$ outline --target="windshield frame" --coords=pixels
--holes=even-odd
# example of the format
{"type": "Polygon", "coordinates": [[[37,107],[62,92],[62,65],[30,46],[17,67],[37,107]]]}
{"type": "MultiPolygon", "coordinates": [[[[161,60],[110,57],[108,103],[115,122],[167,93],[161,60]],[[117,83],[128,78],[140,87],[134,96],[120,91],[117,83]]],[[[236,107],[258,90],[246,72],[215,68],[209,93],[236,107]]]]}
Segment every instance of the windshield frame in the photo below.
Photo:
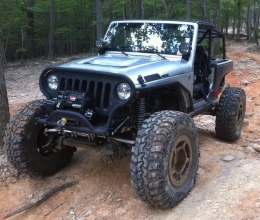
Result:
{"type": "MultiPolygon", "coordinates": [[[[110,44],[110,40],[111,30],[113,30],[113,27],[121,25],[134,24],[138,25],[138,24],[142,25],[143,24],[150,24],[149,27],[159,25],[168,25],[168,26],[172,24],[175,25],[189,26],[192,30],[193,33],[191,34],[187,37],[182,36],[184,42],[190,41],[189,42],[191,46],[191,50],[194,51],[194,46],[197,42],[197,39],[198,25],[194,22],[172,21],[156,20],[126,20],[122,21],[113,21],[109,26],[105,35],[104,40],[107,44],[104,48],[107,51],[118,51],[118,46],[119,46],[120,50],[121,50],[128,53],[147,53],[162,54],[167,56],[180,57],[181,57],[182,53],[181,55],[178,50],[178,45],[174,47],[174,52],[168,52],[162,47],[158,49],[158,45],[149,50],[141,49],[132,49],[121,48],[119,44],[112,47],[110,44]]],[[[164,43],[163,39],[160,43],[164,43]]],[[[179,45],[182,42],[178,42],[179,45]]],[[[170,39],[166,39],[166,41],[168,40],[170,39]]],[[[125,39],[124,36],[123,39],[125,39]]],[[[142,30],[144,29],[143,27],[142,30]]],[[[150,46],[146,47],[147,48],[150,46]]]]}

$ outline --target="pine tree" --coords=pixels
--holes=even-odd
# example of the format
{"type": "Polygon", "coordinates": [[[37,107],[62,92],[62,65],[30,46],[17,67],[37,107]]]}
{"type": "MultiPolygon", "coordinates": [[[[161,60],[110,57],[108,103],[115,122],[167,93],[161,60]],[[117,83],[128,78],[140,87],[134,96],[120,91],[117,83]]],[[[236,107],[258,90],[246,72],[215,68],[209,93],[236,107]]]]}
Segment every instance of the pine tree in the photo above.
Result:
{"type": "Polygon", "coordinates": [[[4,146],[3,145],[3,141],[4,133],[6,125],[8,122],[10,117],[9,112],[9,108],[7,95],[7,91],[5,83],[4,66],[4,49],[2,41],[2,35],[1,26],[0,28],[0,104],[1,102],[0,107],[0,147],[4,146]]]}

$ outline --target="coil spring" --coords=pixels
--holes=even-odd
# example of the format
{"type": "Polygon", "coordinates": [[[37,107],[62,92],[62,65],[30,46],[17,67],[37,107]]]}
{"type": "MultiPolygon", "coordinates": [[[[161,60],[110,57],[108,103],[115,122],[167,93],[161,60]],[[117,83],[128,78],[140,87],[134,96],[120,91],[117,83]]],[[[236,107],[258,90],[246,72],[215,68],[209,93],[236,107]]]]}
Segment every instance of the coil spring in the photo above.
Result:
{"type": "Polygon", "coordinates": [[[138,130],[140,130],[145,118],[145,97],[141,97],[139,100],[139,109],[138,113],[137,126],[138,130]]]}

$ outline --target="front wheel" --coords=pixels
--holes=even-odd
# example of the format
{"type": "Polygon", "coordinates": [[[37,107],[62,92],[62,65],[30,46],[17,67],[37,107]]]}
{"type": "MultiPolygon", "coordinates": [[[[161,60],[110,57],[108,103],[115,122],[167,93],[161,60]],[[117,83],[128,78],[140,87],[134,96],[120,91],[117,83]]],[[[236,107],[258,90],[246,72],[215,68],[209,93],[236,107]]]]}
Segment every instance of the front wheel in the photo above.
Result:
{"type": "Polygon", "coordinates": [[[132,183],[137,193],[141,199],[153,206],[163,208],[173,207],[186,196],[193,186],[195,182],[198,165],[199,151],[198,133],[193,121],[188,115],[180,112],[168,111],[164,111],[160,112],[157,112],[150,116],[150,118],[144,121],[142,127],[139,131],[136,139],[136,143],[132,150],[131,174],[132,178],[132,183]]]}
{"type": "Polygon", "coordinates": [[[60,137],[51,137],[52,142],[50,145],[50,138],[44,134],[44,125],[36,123],[36,118],[46,114],[45,100],[36,100],[26,104],[14,114],[7,127],[4,140],[5,144],[4,147],[8,158],[11,164],[20,172],[35,176],[43,175],[44,176],[53,174],[65,166],[69,162],[75,151],[75,148],[67,147],[57,150],[55,148],[55,143],[57,146],[57,139],[60,137]],[[45,147],[52,145],[52,149],[45,147]]]}
{"type": "Polygon", "coordinates": [[[220,98],[220,100],[216,108],[216,122],[215,126],[216,136],[221,139],[228,141],[234,141],[238,139],[240,137],[243,125],[245,115],[246,103],[246,95],[243,89],[239,88],[231,87],[229,87],[225,89],[220,98]]]}

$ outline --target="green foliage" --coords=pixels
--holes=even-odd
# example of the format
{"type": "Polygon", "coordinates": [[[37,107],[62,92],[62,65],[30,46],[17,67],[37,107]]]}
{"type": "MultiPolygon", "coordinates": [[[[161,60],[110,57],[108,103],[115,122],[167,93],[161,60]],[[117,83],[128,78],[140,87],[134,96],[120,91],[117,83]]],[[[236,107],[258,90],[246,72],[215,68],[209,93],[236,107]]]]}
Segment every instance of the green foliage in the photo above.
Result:
{"type": "MultiPolygon", "coordinates": [[[[27,6],[27,1],[23,0],[0,0],[0,20],[3,33],[3,40],[7,51],[6,55],[7,59],[11,60],[14,53],[19,52],[30,57],[35,56],[48,56],[48,49],[50,21],[50,0],[35,0],[35,4],[32,8],[27,6]],[[33,18],[34,33],[32,39],[28,38],[28,30],[33,27],[29,26],[28,12],[33,12],[34,20],[33,18]],[[29,41],[33,42],[35,46],[35,53],[30,55],[27,47],[29,41]],[[16,48],[25,48],[23,52],[16,48]]],[[[68,54],[84,52],[90,52],[95,51],[93,47],[96,39],[96,27],[95,0],[55,0],[55,46],[54,51],[55,55],[68,53],[68,54]]],[[[144,14],[144,19],[186,19],[186,1],[180,0],[143,0],[144,14]]],[[[103,0],[104,25],[106,29],[112,20],[129,19],[131,14],[133,19],[138,17],[137,0],[103,0]]],[[[225,26],[227,18],[232,22],[228,25],[236,24],[237,14],[237,0],[221,0],[220,10],[221,26],[225,26]]],[[[202,0],[193,0],[191,3],[191,20],[202,20],[201,4],[202,0]]],[[[206,8],[207,17],[206,20],[214,21],[214,17],[216,12],[216,1],[208,0],[204,0],[206,8]]],[[[248,0],[241,0],[242,8],[241,17],[242,21],[246,19],[248,0]]],[[[253,7],[258,6],[255,3],[253,7]]]]}
{"type": "Polygon", "coordinates": [[[16,51],[16,53],[23,55],[27,54],[26,53],[26,49],[24,48],[18,48],[16,51]]]}

